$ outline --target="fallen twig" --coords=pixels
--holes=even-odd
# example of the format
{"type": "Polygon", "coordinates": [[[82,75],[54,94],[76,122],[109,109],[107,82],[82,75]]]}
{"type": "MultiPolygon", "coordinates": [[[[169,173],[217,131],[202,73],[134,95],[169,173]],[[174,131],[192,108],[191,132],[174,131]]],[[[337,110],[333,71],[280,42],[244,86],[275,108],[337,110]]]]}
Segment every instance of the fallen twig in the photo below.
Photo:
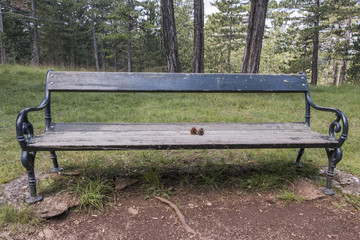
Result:
{"type": "Polygon", "coordinates": [[[154,196],[154,198],[158,199],[158,200],[167,204],[173,209],[178,217],[180,222],[187,232],[192,233],[190,234],[198,235],[198,237],[202,240],[209,240],[209,239],[201,237],[202,236],[198,233],[188,225],[187,224],[184,216],[176,205],[170,201],[158,196],[154,196]]]}

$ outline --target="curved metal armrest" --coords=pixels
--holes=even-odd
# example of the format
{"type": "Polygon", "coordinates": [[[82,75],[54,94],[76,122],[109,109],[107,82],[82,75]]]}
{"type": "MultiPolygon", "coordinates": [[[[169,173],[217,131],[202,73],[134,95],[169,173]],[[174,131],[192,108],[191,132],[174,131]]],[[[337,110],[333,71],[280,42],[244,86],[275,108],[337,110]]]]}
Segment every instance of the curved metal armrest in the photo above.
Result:
{"type": "Polygon", "coordinates": [[[16,122],[16,126],[17,140],[19,143],[22,149],[25,150],[26,144],[30,139],[33,135],[34,133],[32,124],[29,122],[28,117],[28,113],[32,111],[39,111],[43,109],[49,104],[50,100],[49,96],[47,93],[42,102],[39,106],[35,107],[29,107],[24,109],[19,112],[16,122]],[[27,137],[24,136],[27,135],[27,137]]]}
{"type": "Polygon", "coordinates": [[[339,141],[340,145],[340,146],[347,140],[348,136],[348,121],[346,115],[341,111],[339,109],[324,107],[319,106],[314,103],[311,98],[309,92],[307,92],[306,97],[307,100],[310,105],[311,106],[315,109],[322,111],[326,111],[333,112],[335,113],[337,118],[330,124],[329,129],[329,134],[334,138],[339,141]],[[335,133],[339,133],[342,130],[340,137],[338,139],[335,135],[335,133]],[[341,120],[342,124],[341,126],[340,122],[341,120]]]}
{"type": "MultiPolygon", "coordinates": [[[[47,78],[46,76],[45,84],[45,96],[42,102],[39,106],[35,107],[29,107],[24,109],[19,112],[16,122],[16,126],[17,140],[21,146],[22,150],[26,150],[26,145],[28,141],[32,138],[34,133],[32,124],[29,122],[28,117],[28,112],[35,111],[39,111],[50,105],[50,94],[48,90],[47,82],[47,78]],[[27,135],[27,137],[24,136],[27,135]]],[[[49,72],[54,71],[50,68],[47,72],[47,77],[49,73],[49,72]]]]}

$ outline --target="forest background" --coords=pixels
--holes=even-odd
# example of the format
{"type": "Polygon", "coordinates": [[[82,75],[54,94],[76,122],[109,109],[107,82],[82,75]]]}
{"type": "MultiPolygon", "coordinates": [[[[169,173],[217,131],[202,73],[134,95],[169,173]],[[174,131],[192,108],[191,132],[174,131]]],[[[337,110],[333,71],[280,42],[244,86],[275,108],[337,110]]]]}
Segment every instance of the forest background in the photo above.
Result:
{"type": "MultiPolygon", "coordinates": [[[[103,71],[166,72],[168,67],[164,42],[163,22],[160,1],[150,0],[0,0],[0,44],[2,64],[30,64],[62,67],[68,69],[78,69],[103,71]]],[[[353,0],[265,0],[267,5],[266,24],[263,38],[259,73],[295,73],[304,72],[312,76],[311,84],[342,85],[346,83],[360,84],[360,46],[359,1],[353,0]],[[317,72],[314,80],[314,63],[317,72]],[[317,56],[314,61],[315,51],[317,56]]],[[[218,10],[205,16],[204,25],[203,63],[204,67],[203,72],[220,73],[228,73],[241,72],[247,33],[251,1],[241,0],[214,0],[211,5],[218,10]]],[[[166,0],[173,3],[179,67],[176,71],[193,72],[194,42],[194,0],[166,0]]]]}

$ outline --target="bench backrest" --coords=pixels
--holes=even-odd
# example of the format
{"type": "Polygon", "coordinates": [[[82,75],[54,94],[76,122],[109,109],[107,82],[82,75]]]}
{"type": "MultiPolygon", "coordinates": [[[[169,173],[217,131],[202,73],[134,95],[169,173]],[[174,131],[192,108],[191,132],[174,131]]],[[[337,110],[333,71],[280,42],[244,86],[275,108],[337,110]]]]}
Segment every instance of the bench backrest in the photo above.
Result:
{"type": "Polygon", "coordinates": [[[305,74],[283,75],[247,74],[204,74],[182,73],[135,73],[101,72],[73,72],[49,71],[47,78],[47,89],[50,91],[74,91],[95,92],[99,91],[120,92],[308,92],[308,86],[305,74]]]}

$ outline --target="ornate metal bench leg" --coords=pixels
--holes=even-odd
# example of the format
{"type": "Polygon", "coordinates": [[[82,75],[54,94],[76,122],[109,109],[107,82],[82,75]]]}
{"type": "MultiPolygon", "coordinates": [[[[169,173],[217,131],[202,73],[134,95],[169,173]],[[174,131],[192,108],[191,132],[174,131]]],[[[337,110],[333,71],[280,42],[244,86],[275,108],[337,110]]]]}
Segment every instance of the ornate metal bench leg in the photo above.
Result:
{"type": "Polygon", "coordinates": [[[298,167],[304,167],[304,164],[300,163],[301,157],[303,156],[304,152],[305,149],[301,148],[303,149],[299,149],[298,154],[296,161],[296,162],[293,163],[298,167]]]}
{"type": "Polygon", "coordinates": [[[31,204],[41,201],[43,198],[43,197],[39,195],[38,197],[36,194],[36,180],[34,170],[34,164],[35,160],[36,152],[32,152],[22,151],[21,162],[22,160],[22,165],[26,168],[28,176],[28,181],[30,192],[30,197],[25,200],[25,202],[31,204]]]}
{"type": "Polygon", "coordinates": [[[327,149],[326,149],[329,161],[329,163],[327,175],[326,187],[322,189],[322,192],[327,195],[331,195],[330,196],[335,194],[334,190],[332,188],[332,180],[334,177],[334,170],[336,166],[336,165],[342,158],[342,152],[341,148],[338,148],[333,150],[327,149]]]}
{"type": "Polygon", "coordinates": [[[53,163],[54,168],[50,169],[50,172],[55,173],[61,172],[63,169],[63,168],[58,166],[57,156],[55,152],[56,151],[50,151],[50,157],[53,163]]]}

